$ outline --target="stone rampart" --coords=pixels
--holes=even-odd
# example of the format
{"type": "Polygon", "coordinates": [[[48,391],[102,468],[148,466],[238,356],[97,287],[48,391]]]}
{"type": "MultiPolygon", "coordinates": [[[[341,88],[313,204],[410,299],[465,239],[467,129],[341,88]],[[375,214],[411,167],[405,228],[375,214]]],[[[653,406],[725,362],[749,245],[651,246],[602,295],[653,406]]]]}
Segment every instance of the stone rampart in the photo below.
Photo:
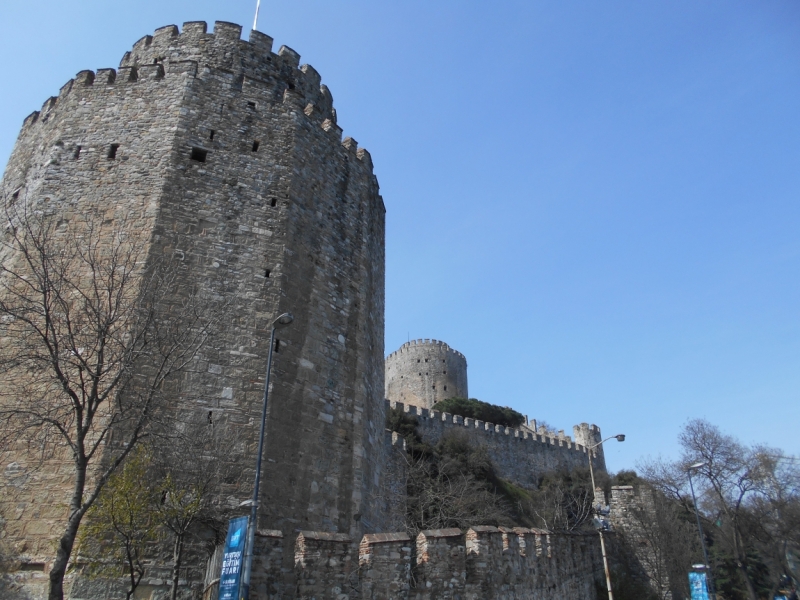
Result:
{"type": "MultiPolygon", "coordinates": [[[[301,532],[294,543],[294,565],[291,571],[281,570],[280,561],[263,558],[282,554],[278,546],[282,540],[279,532],[260,532],[257,543],[257,565],[254,569],[251,597],[258,600],[274,599],[333,600],[489,600],[561,600],[565,598],[592,600],[596,598],[595,581],[602,578],[602,564],[598,537],[594,534],[556,534],[537,529],[476,526],[464,532],[458,529],[423,531],[413,541],[406,533],[381,533],[364,535],[357,547],[347,535],[322,532],[301,532]]],[[[215,577],[209,572],[204,598],[215,598],[215,577]]],[[[211,561],[208,570],[216,569],[219,565],[211,561]]]]}
{"type": "MultiPolygon", "coordinates": [[[[536,434],[526,428],[510,428],[474,419],[400,403],[387,401],[389,408],[397,408],[417,418],[417,430],[426,442],[434,445],[449,432],[464,432],[473,444],[486,446],[490,457],[500,476],[524,487],[536,487],[540,474],[563,468],[588,467],[588,454],[586,446],[574,442],[572,438],[560,432],[556,435],[536,434]]],[[[573,428],[576,435],[588,427],[595,435],[600,436],[599,427],[582,424],[573,428]]],[[[593,452],[594,468],[605,470],[603,455],[593,452]]]]}

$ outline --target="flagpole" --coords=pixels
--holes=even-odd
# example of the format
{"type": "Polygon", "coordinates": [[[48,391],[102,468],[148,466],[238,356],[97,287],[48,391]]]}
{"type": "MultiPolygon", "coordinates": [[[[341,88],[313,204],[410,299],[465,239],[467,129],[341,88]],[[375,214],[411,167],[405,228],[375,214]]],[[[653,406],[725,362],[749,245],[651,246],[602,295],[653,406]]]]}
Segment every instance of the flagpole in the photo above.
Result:
{"type": "Polygon", "coordinates": [[[255,15],[253,26],[253,30],[257,30],[257,26],[259,13],[260,5],[260,0],[257,0],[256,10],[255,15]]]}

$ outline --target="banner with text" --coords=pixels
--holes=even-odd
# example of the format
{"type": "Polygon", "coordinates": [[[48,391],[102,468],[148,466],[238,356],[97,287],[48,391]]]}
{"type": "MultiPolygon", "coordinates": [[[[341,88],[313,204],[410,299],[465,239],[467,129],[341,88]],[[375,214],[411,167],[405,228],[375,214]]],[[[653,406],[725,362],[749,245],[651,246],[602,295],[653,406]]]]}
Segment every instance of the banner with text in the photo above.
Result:
{"type": "Polygon", "coordinates": [[[241,575],[243,564],[245,545],[247,537],[248,517],[240,517],[230,520],[225,544],[219,584],[219,591],[218,600],[238,600],[241,575]]]}
{"type": "Polygon", "coordinates": [[[691,594],[691,600],[709,600],[709,597],[707,589],[707,576],[705,572],[689,572],[689,578],[691,594]]]}

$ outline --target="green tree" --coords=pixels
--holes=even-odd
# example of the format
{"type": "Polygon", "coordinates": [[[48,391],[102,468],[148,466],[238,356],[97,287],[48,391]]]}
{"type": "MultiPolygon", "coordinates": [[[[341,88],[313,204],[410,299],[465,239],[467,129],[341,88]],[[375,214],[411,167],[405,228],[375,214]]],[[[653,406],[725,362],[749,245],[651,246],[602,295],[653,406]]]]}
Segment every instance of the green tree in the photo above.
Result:
{"type": "Polygon", "coordinates": [[[91,577],[120,577],[128,574],[128,589],[125,596],[130,599],[144,576],[145,568],[142,559],[147,549],[155,543],[158,537],[158,522],[153,513],[154,497],[147,483],[152,460],[151,452],[141,445],[132,454],[121,469],[114,473],[87,514],[85,523],[78,537],[78,555],[87,562],[86,573],[91,577]]]}
{"type": "Polygon", "coordinates": [[[508,407],[502,407],[475,399],[467,399],[454,397],[438,402],[434,408],[439,411],[476,419],[506,427],[518,427],[526,421],[524,415],[508,407]]]}

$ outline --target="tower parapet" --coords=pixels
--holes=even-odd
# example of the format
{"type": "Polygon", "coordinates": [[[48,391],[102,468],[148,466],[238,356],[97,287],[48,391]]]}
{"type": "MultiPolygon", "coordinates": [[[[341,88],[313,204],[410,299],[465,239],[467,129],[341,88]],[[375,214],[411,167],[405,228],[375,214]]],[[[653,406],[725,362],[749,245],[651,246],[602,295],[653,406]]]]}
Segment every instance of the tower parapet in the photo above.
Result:
{"type": "Polygon", "coordinates": [[[391,401],[431,409],[442,400],[454,397],[468,398],[467,363],[465,356],[444,342],[433,339],[418,339],[406,343],[386,358],[385,397],[391,401]]]}

